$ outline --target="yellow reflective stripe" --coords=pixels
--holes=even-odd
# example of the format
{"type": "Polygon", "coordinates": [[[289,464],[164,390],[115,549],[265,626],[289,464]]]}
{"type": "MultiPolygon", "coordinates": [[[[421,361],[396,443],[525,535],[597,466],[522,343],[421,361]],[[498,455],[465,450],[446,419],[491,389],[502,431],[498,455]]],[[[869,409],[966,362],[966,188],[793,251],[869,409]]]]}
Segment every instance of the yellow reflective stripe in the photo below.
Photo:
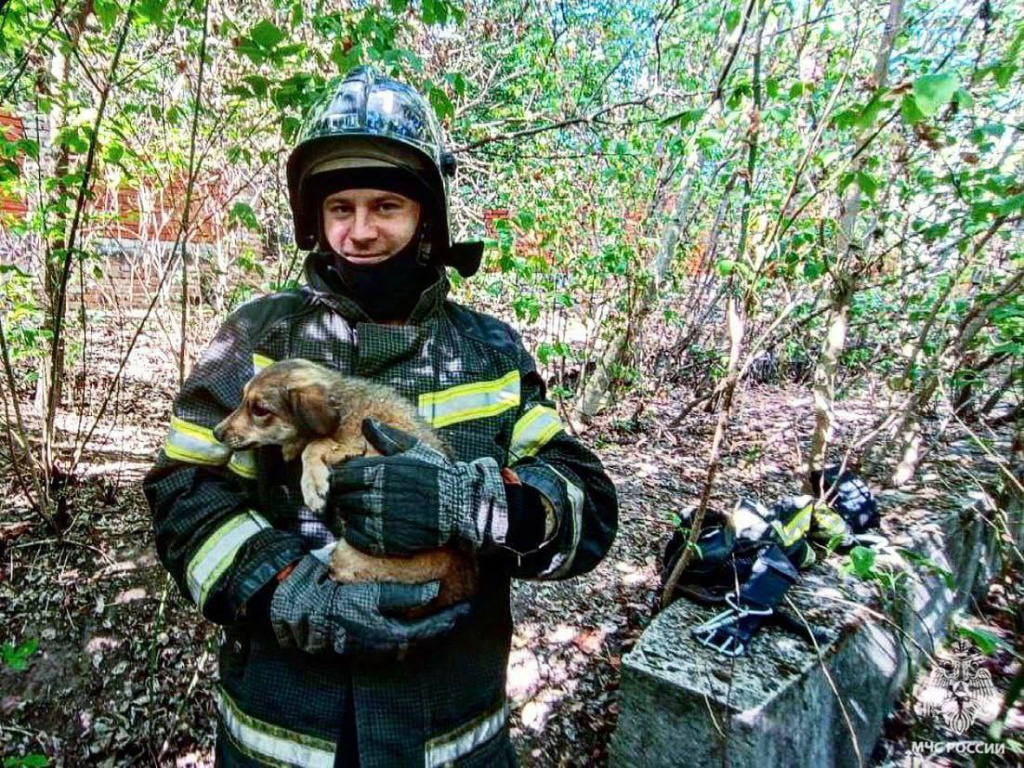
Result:
{"type": "Polygon", "coordinates": [[[309,766],[313,768],[333,768],[335,761],[335,746],[333,742],[288,730],[279,726],[265,722],[243,712],[222,686],[217,686],[215,693],[216,705],[225,729],[237,748],[251,759],[273,766],[309,766]]]}
{"type": "Polygon", "coordinates": [[[237,553],[247,540],[264,529],[272,527],[268,521],[254,512],[247,512],[231,518],[215,530],[206,540],[189,562],[186,571],[186,576],[189,590],[197,606],[201,609],[209,595],[210,590],[224,572],[232,563],[237,553]]]}
{"type": "Polygon", "coordinates": [[[171,421],[172,428],[191,435],[199,439],[202,439],[212,443],[219,444],[214,437],[212,429],[188,422],[173,415],[171,421]]]}
{"type": "Polygon", "coordinates": [[[421,394],[418,399],[418,412],[428,423],[437,428],[465,421],[493,416],[518,406],[520,402],[520,378],[519,371],[515,370],[496,380],[470,383],[453,387],[443,391],[421,394]]]}
{"type": "Polygon", "coordinates": [[[172,416],[170,428],[163,447],[165,453],[169,458],[190,463],[209,465],[222,465],[229,459],[230,450],[215,439],[211,429],[172,416]]]}
{"type": "Polygon", "coordinates": [[[256,353],[252,354],[253,361],[254,375],[259,373],[264,369],[272,365],[275,361],[269,357],[256,353]]]}
{"type": "Polygon", "coordinates": [[[824,503],[820,503],[815,506],[814,511],[814,520],[818,528],[829,536],[840,536],[845,535],[849,532],[847,524],[843,518],[824,503]]]}
{"type": "Polygon", "coordinates": [[[513,460],[517,460],[534,455],[549,441],[563,429],[563,425],[556,411],[551,407],[540,405],[536,405],[517,421],[513,429],[509,450],[513,460]]]}
{"type": "Polygon", "coordinates": [[[782,545],[788,547],[800,540],[807,532],[810,526],[812,509],[812,505],[808,505],[799,510],[789,522],[784,525],[776,520],[772,520],[772,525],[778,535],[782,545]]]}
{"type": "Polygon", "coordinates": [[[229,462],[228,468],[244,478],[249,479],[255,479],[256,475],[256,470],[255,455],[253,451],[249,450],[234,452],[229,462]]]}
{"type": "Polygon", "coordinates": [[[506,700],[493,712],[484,714],[454,731],[428,741],[425,746],[425,768],[433,768],[451,763],[460,758],[469,754],[498,734],[506,724],[508,717],[508,705],[506,700]]]}
{"type": "MultiPolygon", "coordinates": [[[[438,404],[449,401],[454,398],[461,397],[472,394],[501,391],[513,382],[519,383],[519,374],[518,370],[514,370],[499,379],[491,381],[475,382],[456,386],[439,392],[421,394],[418,402],[422,406],[426,404],[438,404]]],[[[518,386],[514,389],[518,391],[518,386]]]]}

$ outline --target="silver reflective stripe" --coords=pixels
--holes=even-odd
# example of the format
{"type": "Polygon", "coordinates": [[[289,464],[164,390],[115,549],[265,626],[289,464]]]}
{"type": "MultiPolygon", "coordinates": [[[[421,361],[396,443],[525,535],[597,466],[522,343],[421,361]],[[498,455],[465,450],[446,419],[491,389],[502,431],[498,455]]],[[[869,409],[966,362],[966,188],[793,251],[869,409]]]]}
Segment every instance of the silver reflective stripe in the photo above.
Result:
{"type": "Polygon", "coordinates": [[[163,449],[168,458],[189,463],[208,465],[221,465],[227,462],[230,455],[230,450],[214,438],[211,429],[189,422],[172,415],[170,428],[163,449]]]}
{"type": "Polygon", "coordinates": [[[499,379],[460,385],[442,391],[421,394],[418,399],[418,413],[433,427],[438,428],[465,421],[493,416],[520,405],[520,375],[518,370],[514,370],[499,379]]]}
{"type": "Polygon", "coordinates": [[[255,353],[253,355],[253,361],[254,375],[258,374],[264,369],[272,365],[275,361],[269,357],[255,353]]]}
{"type": "Polygon", "coordinates": [[[251,758],[276,765],[297,766],[315,768],[333,768],[335,761],[335,746],[329,741],[290,731],[279,726],[263,722],[244,713],[223,689],[218,687],[216,694],[217,705],[224,727],[239,750],[251,758]]]}
{"type": "Polygon", "coordinates": [[[324,564],[329,566],[333,552],[337,545],[337,541],[317,549],[309,553],[314,556],[324,564]]]}
{"type": "Polygon", "coordinates": [[[508,719],[508,706],[506,701],[497,710],[474,720],[452,732],[428,741],[425,747],[425,768],[434,768],[454,761],[470,753],[495,736],[501,731],[508,719]]]}
{"type": "Polygon", "coordinates": [[[250,450],[246,450],[233,453],[229,462],[228,468],[244,478],[253,479],[256,477],[256,465],[254,452],[250,450]]]}
{"type": "Polygon", "coordinates": [[[212,587],[223,573],[230,565],[238,551],[247,540],[264,529],[272,527],[268,521],[254,512],[247,512],[231,518],[214,531],[206,540],[189,562],[186,573],[190,592],[198,607],[202,608],[212,587]]]}
{"type": "Polygon", "coordinates": [[[553,471],[565,482],[570,505],[570,513],[566,521],[571,527],[570,534],[571,538],[569,550],[561,553],[554,558],[553,568],[542,575],[552,578],[558,578],[568,573],[573,563],[581,536],[582,522],[582,515],[584,504],[584,492],[569,480],[552,465],[546,465],[553,471]]]}
{"type": "Polygon", "coordinates": [[[563,429],[563,425],[556,411],[548,406],[536,405],[518,420],[513,429],[510,447],[510,455],[514,461],[536,454],[549,441],[563,429]]]}

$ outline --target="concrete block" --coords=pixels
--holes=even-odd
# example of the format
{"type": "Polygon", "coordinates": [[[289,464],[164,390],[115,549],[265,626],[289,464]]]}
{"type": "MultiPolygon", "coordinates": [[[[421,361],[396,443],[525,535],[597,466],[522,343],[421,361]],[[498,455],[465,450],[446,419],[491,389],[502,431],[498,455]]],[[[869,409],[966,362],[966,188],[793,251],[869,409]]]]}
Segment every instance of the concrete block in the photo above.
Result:
{"type": "Polygon", "coordinates": [[[912,550],[928,562],[909,570],[899,585],[904,599],[883,599],[872,586],[839,572],[840,556],[833,555],[810,570],[789,593],[798,614],[829,638],[817,647],[774,627],[755,636],[749,656],[733,660],[718,656],[692,639],[691,629],[711,617],[715,612],[682,599],[658,614],[632,651],[623,658],[618,723],[609,748],[611,766],[729,765],[734,768],[789,765],[852,766],[867,762],[889,711],[917,665],[944,637],[950,616],[986,585],[999,567],[988,498],[977,496],[943,510],[922,509],[920,501],[898,492],[880,493],[880,504],[890,513],[885,527],[892,545],[912,550]]]}

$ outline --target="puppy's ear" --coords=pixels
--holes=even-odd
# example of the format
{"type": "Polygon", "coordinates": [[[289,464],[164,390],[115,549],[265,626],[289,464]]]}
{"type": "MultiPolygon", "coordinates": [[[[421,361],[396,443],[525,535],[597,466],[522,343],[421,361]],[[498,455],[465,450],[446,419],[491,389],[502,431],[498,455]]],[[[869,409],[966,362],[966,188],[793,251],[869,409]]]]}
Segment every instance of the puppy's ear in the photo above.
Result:
{"type": "Polygon", "coordinates": [[[299,387],[289,390],[289,402],[296,425],[302,431],[311,433],[321,436],[326,436],[334,433],[341,422],[336,408],[330,403],[325,386],[318,384],[313,384],[303,387],[299,387]]]}

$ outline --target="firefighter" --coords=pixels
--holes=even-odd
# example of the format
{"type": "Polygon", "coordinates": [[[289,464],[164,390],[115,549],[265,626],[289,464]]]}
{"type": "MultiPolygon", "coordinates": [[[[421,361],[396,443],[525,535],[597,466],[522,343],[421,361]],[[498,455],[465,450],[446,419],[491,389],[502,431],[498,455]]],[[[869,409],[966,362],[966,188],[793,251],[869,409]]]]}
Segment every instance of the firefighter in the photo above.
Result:
{"type": "Polygon", "coordinates": [[[446,267],[470,277],[480,266],[482,244],[450,242],[448,183],[456,168],[430,106],[413,88],[358,67],[312,112],[288,161],[287,176],[297,245],[307,251],[304,287],[254,299],[228,317],[175,400],[169,434],[145,483],[161,561],[205,617],[225,628],[219,658],[217,763],[226,766],[285,765],[311,766],[515,765],[508,733],[505,676],[511,637],[510,579],[566,579],[592,570],[608,551],[617,527],[616,492],[597,457],[565,430],[519,334],[503,322],[450,300],[446,267]],[[437,431],[455,456],[451,460],[386,425],[368,422],[364,432],[383,455],[352,460],[334,469],[326,513],[315,514],[301,503],[301,461],[285,462],[278,447],[233,452],[213,438],[212,428],[240,404],[243,385],[262,367],[284,358],[303,358],[395,387],[437,431]],[[399,555],[447,544],[475,553],[481,586],[473,599],[426,615],[408,609],[428,605],[438,585],[340,584],[330,581],[324,563],[341,530],[350,543],[370,552],[399,555]]]}

